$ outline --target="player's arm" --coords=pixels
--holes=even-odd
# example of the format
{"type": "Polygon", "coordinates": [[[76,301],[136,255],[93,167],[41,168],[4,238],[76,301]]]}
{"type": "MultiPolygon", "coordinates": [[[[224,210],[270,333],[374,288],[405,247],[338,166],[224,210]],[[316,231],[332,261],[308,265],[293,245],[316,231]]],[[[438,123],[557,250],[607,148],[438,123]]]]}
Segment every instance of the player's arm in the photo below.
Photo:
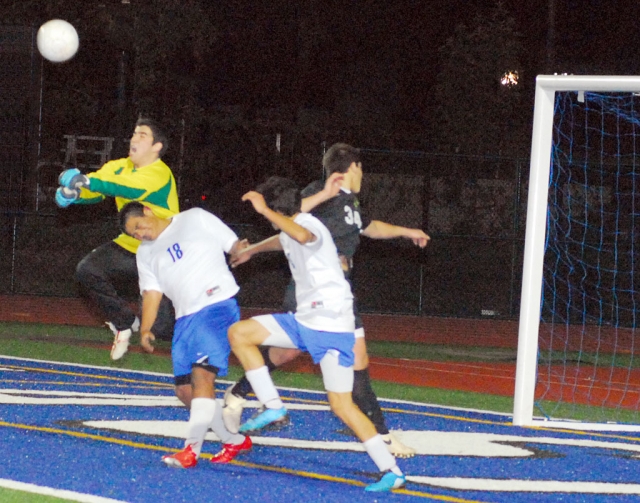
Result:
{"type": "Polygon", "coordinates": [[[232,256],[239,254],[249,246],[249,243],[247,239],[243,239],[241,240],[237,239],[234,243],[228,253],[232,256]]]}
{"type": "Polygon", "coordinates": [[[409,239],[416,245],[422,248],[426,247],[430,238],[430,237],[420,229],[403,227],[376,220],[373,220],[364,230],[361,234],[373,239],[383,239],[404,238],[409,239]]]}
{"type": "MultiPolygon", "coordinates": [[[[151,165],[139,170],[122,170],[124,160],[118,160],[108,162],[98,170],[87,175],[82,174],[76,169],[65,170],[59,177],[59,181],[62,187],[79,190],[78,204],[90,204],[101,201],[106,197],[120,197],[133,200],[143,200],[151,194],[169,192],[172,182],[172,175],[168,167],[163,164],[151,165]]],[[[155,202],[159,206],[163,205],[155,202]]]]}
{"type": "Polygon", "coordinates": [[[255,191],[251,191],[243,195],[242,200],[251,202],[256,212],[262,215],[268,220],[277,228],[288,235],[294,240],[301,244],[305,244],[316,241],[317,237],[312,232],[293,221],[293,219],[285,216],[270,209],[266,204],[263,195],[255,191]]]}
{"type": "Polygon", "coordinates": [[[147,352],[151,353],[155,350],[152,344],[155,340],[155,336],[152,332],[151,329],[156,320],[161,300],[163,295],[161,292],[153,290],[144,290],[142,293],[142,303],[140,331],[140,343],[143,349],[147,352]]]}
{"type": "Polygon", "coordinates": [[[90,191],[95,192],[111,197],[121,197],[133,200],[139,200],[144,198],[147,194],[159,191],[171,185],[171,172],[167,169],[163,169],[162,166],[148,166],[139,170],[116,172],[112,169],[99,170],[89,175],[90,184],[88,188],[90,191]]]}
{"type": "Polygon", "coordinates": [[[71,168],[63,171],[59,176],[58,180],[60,187],[56,190],[55,200],[57,205],[62,208],[66,208],[72,204],[80,204],[82,205],[98,203],[105,199],[104,195],[89,190],[90,184],[90,180],[88,176],[83,174],[76,168],[71,168]]]}
{"type": "Polygon", "coordinates": [[[336,196],[340,191],[345,174],[336,172],[329,176],[326,181],[323,189],[316,193],[302,199],[301,204],[301,211],[307,213],[312,211],[317,206],[336,196]]]}
{"type": "Polygon", "coordinates": [[[231,255],[230,262],[231,267],[234,268],[246,262],[252,257],[257,254],[265,252],[280,251],[283,249],[280,241],[278,235],[274,235],[264,240],[246,247],[231,255]]]}
{"type": "Polygon", "coordinates": [[[58,181],[60,185],[55,194],[55,202],[60,208],[65,208],[73,204],[92,204],[100,202],[105,198],[102,194],[92,193],[86,189],[89,187],[89,178],[81,173],[77,168],[72,168],[64,171],[59,175],[58,181]]]}

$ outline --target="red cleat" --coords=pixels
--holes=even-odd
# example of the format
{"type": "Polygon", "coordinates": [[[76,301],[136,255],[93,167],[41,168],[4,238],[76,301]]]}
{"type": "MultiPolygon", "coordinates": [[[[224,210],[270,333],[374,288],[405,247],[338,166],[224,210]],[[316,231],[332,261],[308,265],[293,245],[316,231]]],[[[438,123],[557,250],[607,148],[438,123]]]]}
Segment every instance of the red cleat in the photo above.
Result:
{"type": "Polygon", "coordinates": [[[196,466],[197,462],[197,458],[196,454],[192,450],[191,445],[188,445],[186,448],[179,452],[171,455],[166,455],[162,457],[162,461],[169,466],[177,468],[190,468],[196,466]]]}
{"type": "Polygon", "coordinates": [[[251,450],[252,446],[252,442],[249,436],[245,436],[245,438],[243,442],[237,445],[231,444],[223,444],[223,449],[218,453],[211,458],[211,462],[215,464],[223,464],[231,462],[236,456],[242,452],[251,450]]]}

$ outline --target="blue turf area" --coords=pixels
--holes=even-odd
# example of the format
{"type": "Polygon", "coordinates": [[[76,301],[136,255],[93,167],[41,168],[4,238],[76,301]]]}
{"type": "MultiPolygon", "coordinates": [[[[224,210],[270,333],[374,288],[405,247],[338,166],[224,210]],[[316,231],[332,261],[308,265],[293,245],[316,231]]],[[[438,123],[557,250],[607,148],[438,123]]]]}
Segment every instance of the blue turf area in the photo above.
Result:
{"type": "MultiPolygon", "coordinates": [[[[173,396],[172,376],[0,357],[0,439],[6,456],[0,466],[0,479],[20,482],[129,502],[281,501],[296,502],[416,501],[420,500],[470,502],[638,501],[640,490],[640,437],[630,434],[570,432],[512,427],[509,416],[386,400],[382,402],[389,425],[404,442],[419,451],[415,458],[398,461],[408,477],[407,487],[390,494],[367,494],[363,487],[377,479],[375,467],[356,440],[343,432],[343,427],[329,410],[323,393],[285,389],[281,393],[290,412],[291,424],[279,431],[253,435],[254,449],[228,465],[213,465],[203,458],[193,470],[179,470],[166,467],[160,461],[162,454],[181,448],[188,415],[173,396]]],[[[203,450],[205,458],[221,449],[212,433],[203,450]]],[[[254,413],[258,403],[250,401],[245,419],[254,413]]],[[[226,385],[219,383],[220,398],[226,385]]]]}

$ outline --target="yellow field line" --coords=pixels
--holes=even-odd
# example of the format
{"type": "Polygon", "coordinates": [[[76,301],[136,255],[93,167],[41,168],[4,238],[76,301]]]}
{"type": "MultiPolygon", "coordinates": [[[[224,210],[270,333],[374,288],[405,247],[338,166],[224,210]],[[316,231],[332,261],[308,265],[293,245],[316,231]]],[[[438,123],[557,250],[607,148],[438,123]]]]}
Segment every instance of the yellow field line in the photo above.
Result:
{"type": "MultiPolygon", "coordinates": [[[[27,367],[16,365],[5,364],[4,367],[32,371],[66,375],[79,377],[118,381],[126,383],[142,385],[152,387],[169,388],[173,388],[173,384],[103,375],[64,371],[52,369],[47,369],[36,367],[27,367]]],[[[411,411],[389,407],[382,407],[383,412],[389,412],[427,417],[431,417],[456,421],[478,424],[513,427],[513,423],[469,418],[446,414],[427,412],[411,411]]],[[[640,438],[611,434],[599,433],[590,431],[570,430],[564,430],[555,428],[535,427],[528,427],[528,429],[532,429],[540,431],[559,432],[603,438],[640,442],[640,438]]],[[[328,405],[326,400],[295,398],[285,397],[281,397],[285,401],[289,401],[301,403],[311,403],[315,404],[328,405]]],[[[4,380],[1,382],[19,382],[24,383],[24,380],[4,380]]],[[[100,384],[80,383],[75,385],[95,386],[100,384]]],[[[53,384],[70,385],[67,381],[53,384]]],[[[125,371],[128,369],[113,369],[125,371]]]]}
{"type": "MultiPolygon", "coordinates": [[[[0,421],[0,427],[16,428],[24,430],[71,436],[76,438],[93,440],[141,449],[166,452],[179,452],[181,449],[170,448],[99,435],[61,429],[0,421]]],[[[252,469],[256,469],[317,480],[333,482],[362,487],[368,485],[360,481],[305,471],[239,461],[233,461],[229,464],[252,469]]],[[[404,489],[395,489],[393,493],[420,497],[422,498],[453,503],[483,503],[479,501],[463,499],[448,496],[431,494],[423,492],[404,489]]],[[[212,458],[212,454],[202,453],[200,457],[206,459],[212,458]]]]}

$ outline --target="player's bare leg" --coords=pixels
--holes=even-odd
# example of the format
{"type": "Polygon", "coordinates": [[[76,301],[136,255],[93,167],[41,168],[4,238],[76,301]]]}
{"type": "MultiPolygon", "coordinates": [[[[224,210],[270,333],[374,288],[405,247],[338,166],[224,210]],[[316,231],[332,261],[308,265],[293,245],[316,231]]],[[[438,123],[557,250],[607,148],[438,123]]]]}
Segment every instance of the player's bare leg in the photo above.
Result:
{"type": "Polygon", "coordinates": [[[239,402],[228,390],[225,394],[225,406],[223,410],[223,418],[227,427],[231,432],[238,426],[238,431],[244,432],[256,430],[275,422],[288,421],[287,413],[269,375],[269,372],[259,347],[270,335],[270,331],[257,321],[250,319],[235,323],[229,330],[229,339],[232,350],[245,370],[247,378],[256,395],[266,408],[264,412],[251,419],[241,426],[239,425],[243,402],[239,402]]]}
{"type": "Polygon", "coordinates": [[[388,450],[381,436],[373,424],[354,403],[350,392],[342,393],[328,391],[327,395],[331,409],[356,435],[362,442],[367,452],[382,474],[381,480],[367,487],[366,491],[386,491],[404,486],[406,480],[404,475],[397,465],[394,457],[388,450]]]}
{"type": "Polygon", "coordinates": [[[192,397],[192,390],[190,384],[175,385],[175,393],[177,398],[184,404],[187,409],[190,409],[191,405],[192,397]]]}
{"type": "Polygon", "coordinates": [[[369,365],[369,359],[364,336],[360,336],[355,338],[354,351],[355,358],[354,369],[353,401],[360,409],[371,421],[374,425],[378,433],[382,435],[384,441],[389,451],[397,457],[406,458],[412,457],[417,453],[414,449],[405,445],[392,434],[386,426],[386,422],[375,393],[372,388],[368,369],[369,365]]]}

